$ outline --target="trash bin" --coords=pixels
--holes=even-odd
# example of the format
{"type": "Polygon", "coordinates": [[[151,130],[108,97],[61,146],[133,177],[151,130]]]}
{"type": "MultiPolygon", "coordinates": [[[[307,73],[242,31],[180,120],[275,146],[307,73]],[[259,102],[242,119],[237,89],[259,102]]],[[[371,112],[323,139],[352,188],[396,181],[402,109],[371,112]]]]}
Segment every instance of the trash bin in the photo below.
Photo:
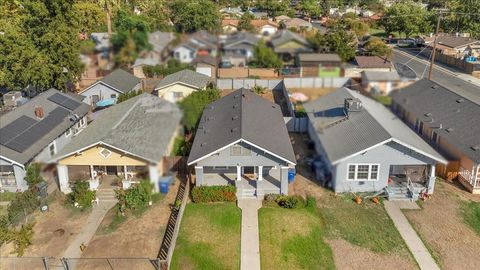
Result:
{"type": "Polygon", "coordinates": [[[294,181],[294,180],[296,173],[295,169],[289,169],[288,174],[288,179],[289,183],[295,182],[294,181]]]}
{"type": "Polygon", "coordinates": [[[47,182],[43,181],[35,185],[35,188],[37,192],[37,196],[41,197],[42,198],[46,198],[48,196],[47,191],[48,186],[47,182]]]}
{"type": "Polygon", "coordinates": [[[168,193],[170,184],[169,182],[160,182],[160,192],[165,194],[168,193]]]}

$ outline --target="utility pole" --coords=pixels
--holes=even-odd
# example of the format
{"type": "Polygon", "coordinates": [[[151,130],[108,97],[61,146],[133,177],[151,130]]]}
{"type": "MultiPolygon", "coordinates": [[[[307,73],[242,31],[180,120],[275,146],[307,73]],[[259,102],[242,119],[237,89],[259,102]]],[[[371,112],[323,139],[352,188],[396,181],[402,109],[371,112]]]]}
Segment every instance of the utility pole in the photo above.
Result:
{"type": "Polygon", "coordinates": [[[442,17],[442,13],[443,11],[447,11],[447,9],[436,9],[434,10],[438,11],[438,16],[436,28],[435,33],[433,49],[431,58],[430,63],[428,78],[430,80],[431,80],[434,62],[435,62],[435,57],[437,44],[437,40],[440,26],[440,24],[442,17]]]}

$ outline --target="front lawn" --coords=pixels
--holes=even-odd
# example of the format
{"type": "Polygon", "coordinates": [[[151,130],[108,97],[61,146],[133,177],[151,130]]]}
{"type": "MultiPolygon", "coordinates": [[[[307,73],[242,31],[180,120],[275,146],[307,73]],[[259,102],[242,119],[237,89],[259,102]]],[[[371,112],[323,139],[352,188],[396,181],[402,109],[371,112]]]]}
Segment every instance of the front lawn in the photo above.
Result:
{"type": "Polygon", "coordinates": [[[262,269],[279,269],[279,265],[283,269],[335,269],[331,248],[324,241],[324,228],[322,220],[314,206],[309,208],[289,209],[274,207],[263,207],[259,211],[260,248],[261,262],[262,269]]]}
{"type": "Polygon", "coordinates": [[[324,217],[329,237],[334,238],[342,238],[352,244],[369,249],[374,252],[388,254],[396,254],[411,257],[406,245],[389,217],[381,204],[377,205],[367,201],[360,205],[355,204],[352,200],[352,196],[348,195],[336,196],[331,195],[321,201],[322,206],[321,211],[324,217]]]}
{"type": "Polygon", "coordinates": [[[241,222],[241,210],[237,207],[235,203],[188,203],[185,209],[171,264],[171,269],[203,269],[207,270],[222,269],[239,269],[240,265],[240,244],[241,222]]]}
{"type": "Polygon", "coordinates": [[[461,212],[464,222],[473,229],[476,233],[480,235],[480,204],[479,202],[469,201],[463,201],[461,207],[461,212]]]}

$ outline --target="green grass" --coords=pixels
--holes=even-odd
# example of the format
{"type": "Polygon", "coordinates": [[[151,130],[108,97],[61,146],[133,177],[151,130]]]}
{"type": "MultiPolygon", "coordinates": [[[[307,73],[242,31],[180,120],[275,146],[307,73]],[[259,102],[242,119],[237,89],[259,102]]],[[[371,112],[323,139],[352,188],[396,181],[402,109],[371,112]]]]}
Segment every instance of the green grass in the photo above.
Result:
{"type": "Polygon", "coordinates": [[[5,191],[0,193],[0,201],[10,201],[14,199],[16,195],[16,193],[14,192],[5,191]]]}
{"type": "Polygon", "coordinates": [[[462,201],[461,208],[461,214],[464,222],[473,230],[478,234],[480,235],[480,203],[472,201],[462,201]]]}
{"type": "Polygon", "coordinates": [[[325,221],[329,237],[336,238],[340,237],[352,244],[369,249],[374,252],[386,254],[399,253],[410,257],[407,247],[391,220],[388,216],[382,204],[377,205],[370,202],[365,202],[359,206],[352,201],[352,196],[346,195],[335,197],[331,196],[322,200],[322,206],[321,211],[325,221]]]}
{"type": "Polygon", "coordinates": [[[259,211],[260,249],[262,269],[279,269],[280,264],[282,269],[335,269],[332,252],[329,246],[324,242],[324,232],[323,221],[314,205],[313,208],[286,209],[277,207],[263,207],[259,211]]]}
{"type": "Polygon", "coordinates": [[[380,103],[386,106],[390,106],[392,102],[392,98],[389,96],[379,96],[381,95],[375,97],[375,99],[380,103]]]}
{"type": "Polygon", "coordinates": [[[171,269],[203,269],[207,270],[224,269],[239,269],[240,265],[240,243],[241,221],[241,210],[237,207],[235,203],[212,203],[208,204],[196,203],[188,203],[185,209],[180,230],[172,260],[171,269]]]}

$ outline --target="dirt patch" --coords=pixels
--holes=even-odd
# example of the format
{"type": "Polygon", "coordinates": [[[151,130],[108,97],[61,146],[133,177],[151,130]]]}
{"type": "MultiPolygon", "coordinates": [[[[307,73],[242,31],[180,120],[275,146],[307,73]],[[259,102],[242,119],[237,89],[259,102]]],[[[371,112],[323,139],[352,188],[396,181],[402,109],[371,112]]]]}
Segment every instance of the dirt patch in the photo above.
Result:
{"type": "Polygon", "coordinates": [[[328,94],[336,90],[338,88],[288,88],[289,92],[292,93],[299,92],[304,94],[309,97],[310,102],[311,101],[328,94]]]}
{"type": "MultiPolygon", "coordinates": [[[[155,258],[158,254],[163,237],[164,232],[167,225],[170,214],[170,206],[175,201],[180,181],[178,178],[174,185],[170,187],[169,193],[159,202],[154,205],[139,217],[132,216],[124,222],[113,232],[109,234],[101,234],[99,230],[91,241],[82,255],[82,258],[129,257],[155,258]]],[[[91,265],[87,266],[86,262],[81,262],[78,266],[84,269],[96,269],[91,265]]],[[[106,218],[103,222],[108,222],[106,218]]],[[[99,228],[106,224],[104,223],[99,228]]]]}
{"type": "MultiPolygon", "coordinates": [[[[58,193],[51,195],[53,200],[49,205],[49,211],[44,213],[37,211],[30,218],[36,223],[33,228],[34,234],[32,244],[25,252],[24,257],[40,257],[45,256],[60,257],[69,245],[81,231],[87,220],[88,212],[80,213],[71,211],[73,210],[65,206],[65,195],[58,193]],[[62,230],[64,234],[57,233],[62,230]]],[[[14,247],[10,244],[1,248],[1,256],[11,256],[10,254],[14,247]]]]}
{"type": "Polygon", "coordinates": [[[354,269],[356,270],[363,269],[417,269],[410,261],[402,257],[395,255],[386,255],[372,252],[364,248],[352,245],[352,244],[342,239],[337,239],[333,240],[328,240],[327,243],[331,246],[334,256],[335,265],[337,269],[354,269]]]}
{"type": "Polygon", "coordinates": [[[476,269],[480,264],[480,236],[464,223],[460,213],[460,208],[462,201],[469,200],[479,201],[478,196],[473,195],[463,190],[458,186],[441,181],[437,181],[436,189],[431,199],[422,204],[422,210],[414,211],[404,211],[406,216],[420,235],[424,242],[439,260],[440,266],[444,269],[476,269]]]}

